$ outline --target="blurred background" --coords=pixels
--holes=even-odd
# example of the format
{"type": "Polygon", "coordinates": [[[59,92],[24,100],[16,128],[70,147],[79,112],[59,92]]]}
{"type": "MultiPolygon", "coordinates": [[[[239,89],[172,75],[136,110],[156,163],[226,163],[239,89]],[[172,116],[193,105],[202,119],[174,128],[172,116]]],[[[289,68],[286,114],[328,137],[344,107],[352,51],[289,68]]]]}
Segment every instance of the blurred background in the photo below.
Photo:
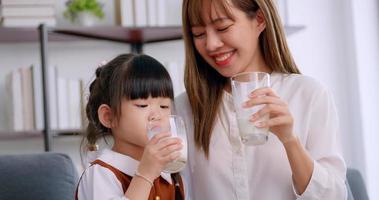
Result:
{"type": "MultiPolygon", "coordinates": [[[[333,93],[340,117],[341,138],[344,157],[348,166],[359,170],[364,178],[370,199],[379,199],[379,156],[379,106],[377,102],[379,95],[379,2],[375,0],[356,1],[352,0],[326,0],[312,1],[278,0],[278,6],[287,31],[287,39],[294,58],[302,73],[311,76],[325,84],[333,93]]],[[[68,8],[66,0],[2,0],[0,16],[3,22],[0,28],[0,95],[0,154],[18,154],[44,152],[44,139],[41,133],[43,123],[41,97],[28,96],[35,101],[27,106],[28,111],[24,107],[14,108],[15,103],[21,105],[24,99],[20,100],[15,93],[15,87],[28,86],[25,81],[40,81],[41,68],[40,47],[38,38],[29,41],[10,37],[9,33],[17,33],[21,37],[29,37],[31,32],[18,31],[25,26],[31,29],[41,22],[48,24],[53,29],[63,28],[101,27],[97,30],[112,32],[115,26],[160,27],[173,27],[174,37],[167,36],[167,41],[156,42],[143,45],[143,52],[156,58],[168,68],[176,84],[175,94],[183,93],[184,87],[182,83],[184,56],[184,45],[181,39],[172,40],[180,29],[181,23],[181,0],[165,0],[147,1],[139,8],[135,8],[132,15],[124,10],[129,2],[124,0],[119,1],[99,0],[101,12],[95,11],[96,17],[88,22],[76,19],[72,21],[63,14],[68,8]],[[21,111],[35,113],[35,115],[25,119],[21,111]],[[30,7],[29,3],[37,8],[23,12],[24,7],[30,7]],[[29,17],[43,12],[46,16],[29,17]],[[9,113],[18,109],[19,115],[9,113]],[[22,80],[18,84],[14,80],[22,80]]],[[[88,40],[74,39],[66,42],[48,41],[47,58],[48,67],[54,72],[47,77],[55,76],[55,93],[56,105],[54,129],[80,130],[85,124],[80,116],[80,109],[85,101],[85,92],[96,68],[102,61],[109,60],[118,54],[130,52],[132,47],[126,42],[118,42],[92,39],[88,40]],[[73,96],[64,100],[65,106],[57,101],[63,96],[73,96]],[[60,113],[62,109],[70,110],[72,116],[60,113]]],[[[79,172],[83,170],[79,153],[81,136],[74,133],[81,131],[64,131],[53,135],[50,146],[50,151],[66,153],[72,158],[79,172]]],[[[41,90],[31,88],[33,94],[40,94],[41,90]]],[[[20,90],[17,94],[25,96],[25,91],[20,90]]],[[[140,28],[148,32],[148,28],[140,28]]],[[[94,29],[89,28],[87,33],[94,29]]]]}

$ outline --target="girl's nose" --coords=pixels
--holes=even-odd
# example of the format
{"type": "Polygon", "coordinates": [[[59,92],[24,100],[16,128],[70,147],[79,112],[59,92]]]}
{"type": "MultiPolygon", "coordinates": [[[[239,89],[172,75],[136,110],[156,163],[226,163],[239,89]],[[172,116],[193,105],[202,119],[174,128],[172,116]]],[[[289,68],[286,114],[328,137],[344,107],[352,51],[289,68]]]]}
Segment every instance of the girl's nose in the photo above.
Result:
{"type": "Polygon", "coordinates": [[[148,118],[149,121],[153,121],[160,120],[161,119],[161,115],[160,112],[154,112],[150,114],[148,118]]]}

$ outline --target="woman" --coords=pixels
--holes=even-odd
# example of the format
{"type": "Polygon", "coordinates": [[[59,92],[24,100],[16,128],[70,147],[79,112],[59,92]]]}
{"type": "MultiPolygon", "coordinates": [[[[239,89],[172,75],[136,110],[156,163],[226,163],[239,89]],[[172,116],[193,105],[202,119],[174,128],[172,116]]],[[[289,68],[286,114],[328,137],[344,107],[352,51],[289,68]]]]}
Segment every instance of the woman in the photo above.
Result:
{"type": "Polygon", "coordinates": [[[298,199],[346,199],[345,175],[346,167],[342,157],[338,137],[338,118],[333,100],[329,92],[319,83],[311,78],[301,75],[289,51],[284,34],[283,28],[272,0],[183,0],[183,26],[186,51],[185,84],[187,93],[176,98],[176,111],[184,117],[188,126],[189,154],[187,177],[191,189],[190,193],[193,200],[224,199],[256,199],[261,200],[298,199]],[[246,107],[265,104],[261,111],[251,117],[252,123],[259,127],[268,127],[270,131],[269,141],[264,145],[252,147],[243,145],[240,140],[236,116],[231,95],[230,77],[239,73],[253,71],[266,72],[271,74],[271,88],[258,89],[252,92],[250,100],[246,103],[246,107]],[[256,119],[269,112],[270,119],[262,123],[256,123],[256,119]]]}

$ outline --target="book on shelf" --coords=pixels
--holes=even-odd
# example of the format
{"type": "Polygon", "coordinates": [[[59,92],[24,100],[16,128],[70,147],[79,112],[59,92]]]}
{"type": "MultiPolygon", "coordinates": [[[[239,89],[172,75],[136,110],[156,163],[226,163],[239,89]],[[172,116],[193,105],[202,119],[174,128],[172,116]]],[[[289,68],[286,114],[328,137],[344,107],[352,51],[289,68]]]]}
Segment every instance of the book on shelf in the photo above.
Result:
{"type": "Polygon", "coordinates": [[[81,123],[82,129],[85,129],[87,127],[88,123],[87,117],[86,114],[86,107],[88,99],[86,97],[88,96],[86,93],[86,91],[90,90],[87,87],[84,81],[84,80],[81,79],[80,82],[80,87],[81,103],[80,101],[81,109],[80,107],[81,115],[81,123]]]}
{"type": "Polygon", "coordinates": [[[55,9],[53,5],[45,6],[10,6],[0,5],[0,16],[5,18],[10,17],[54,17],[55,15],[55,9]]]}
{"type": "Polygon", "coordinates": [[[115,0],[115,14],[116,24],[121,26],[132,27],[157,26],[167,26],[166,20],[167,10],[167,0],[115,0]]]}
{"type": "Polygon", "coordinates": [[[21,68],[14,70],[7,75],[6,80],[5,86],[8,94],[6,98],[8,112],[7,112],[9,128],[10,130],[15,131],[36,130],[36,123],[34,107],[35,108],[34,101],[35,103],[35,98],[33,90],[33,76],[32,67],[27,67],[25,68],[21,68]]]}
{"type": "Polygon", "coordinates": [[[116,24],[122,26],[127,27],[131,27],[135,26],[134,11],[134,4],[133,0],[115,0],[115,14],[116,24]]]}
{"type": "Polygon", "coordinates": [[[57,84],[58,78],[58,74],[57,67],[53,66],[46,68],[47,79],[49,84],[47,85],[47,89],[49,94],[48,99],[49,97],[49,104],[48,102],[49,110],[49,116],[50,128],[53,129],[58,129],[58,104],[57,91],[58,87],[57,84]]]}
{"type": "Polygon", "coordinates": [[[34,122],[34,103],[33,88],[32,67],[28,67],[26,68],[20,68],[19,70],[21,74],[21,79],[22,97],[21,95],[22,100],[23,120],[23,126],[25,130],[33,130],[35,129],[34,122]]]}
{"type": "MultiPolygon", "coordinates": [[[[7,93],[6,97],[7,119],[8,129],[14,131],[22,131],[43,130],[45,122],[43,112],[43,95],[42,86],[41,69],[35,66],[31,66],[26,68],[21,68],[14,70],[7,75],[5,85],[7,93]]],[[[78,130],[85,126],[85,113],[83,113],[83,109],[86,102],[83,96],[84,86],[82,79],[67,78],[60,76],[56,67],[50,67],[46,69],[48,82],[47,86],[48,94],[49,118],[50,126],[51,130],[78,130]]]]}
{"type": "Polygon", "coordinates": [[[1,25],[3,26],[10,27],[36,27],[41,24],[43,23],[47,25],[48,26],[55,26],[56,24],[56,19],[53,17],[2,17],[1,21],[1,25]]]}
{"type": "Polygon", "coordinates": [[[70,128],[70,124],[69,119],[70,121],[68,102],[69,98],[68,97],[68,80],[61,77],[58,77],[57,82],[57,91],[58,109],[58,128],[61,129],[68,129],[70,128]]]}
{"type": "Polygon", "coordinates": [[[143,27],[148,25],[147,22],[147,4],[146,0],[135,0],[134,3],[134,12],[133,12],[135,15],[135,26],[139,27],[143,27]]]}
{"type": "Polygon", "coordinates": [[[36,66],[37,65],[33,65],[31,66],[32,74],[32,80],[34,107],[34,126],[36,130],[42,130],[44,129],[44,125],[43,106],[42,83],[41,72],[41,68],[36,66]]]}
{"type": "Polygon", "coordinates": [[[79,79],[72,79],[68,80],[68,102],[69,114],[70,118],[69,119],[69,127],[72,129],[78,129],[82,128],[81,107],[81,95],[81,84],[79,79]]]}
{"type": "Polygon", "coordinates": [[[146,13],[147,11],[147,24],[150,26],[157,26],[158,24],[158,12],[157,5],[158,1],[156,0],[147,0],[146,13]]]}
{"type": "Polygon", "coordinates": [[[6,114],[7,118],[8,116],[7,123],[10,126],[5,128],[7,129],[15,131],[20,131],[24,130],[23,116],[22,99],[22,94],[21,73],[20,74],[18,70],[13,70],[11,73],[6,76],[5,83],[6,90],[7,94],[6,103],[6,110],[7,108],[6,114]]]}
{"type": "MultiPolygon", "coordinates": [[[[167,15],[167,0],[157,0],[157,11],[156,15],[157,19],[157,26],[166,26],[167,24],[166,13],[167,15]]],[[[180,17],[179,15],[178,17],[180,17]]]]}
{"type": "Polygon", "coordinates": [[[81,98],[81,85],[79,79],[67,79],[62,77],[58,77],[58,124],[59,129],[79,129],[82,127],[81,98]]]}
{"type": "Polygon", "coordinates": [[[3,5],[53,5],[55,4],[55,0],[0,0],[0,4],[3,5]]]}

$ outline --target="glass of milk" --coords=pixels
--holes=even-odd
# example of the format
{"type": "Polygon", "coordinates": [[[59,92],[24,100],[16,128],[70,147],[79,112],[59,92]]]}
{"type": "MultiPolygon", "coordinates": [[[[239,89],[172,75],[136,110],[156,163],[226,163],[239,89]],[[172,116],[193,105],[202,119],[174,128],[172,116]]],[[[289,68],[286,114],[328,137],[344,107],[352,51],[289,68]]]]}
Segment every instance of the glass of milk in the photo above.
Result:
{"type": "MultiPolygon", "coordinates": [[[[269,131],[268,128],[258,128],[251,122],[249,120],[252,115],[264,107],[266,105],[261,105],[255,106],[248,108],[243,108],[243,103],[249,100],[249,96],[255,89],[266,87],[270,87],[270,74],[263,72],[247,72],[245,73],[241,73],[231,77],[231,81],[233,100],[235,106],[239,131],[242,143],[249,145],[260,145],[266,143],[268,139],[268,135],[269,131]]],[[[266,114],[258,119],[257,122],[261,121],[265,121],[269,119],[269,114],[266,114]]]]}
{"type": "Polygon", "coordinates": [[[176,115],[170,115],[166,116],[160,117],[149,121],[147,127],[148,133],[148,138],[150,139],[156,134],[163,132],[170,132],[172,137],[176,137],[182,140],[183,147],[180,151],[181,155],[177,160],[171,162],[166,165],[163,171],[169,173],[175,173],[181,171],[185,167],[187,160],[187,140],[185,124],[183,120],[180,116],[176,115]]]}

